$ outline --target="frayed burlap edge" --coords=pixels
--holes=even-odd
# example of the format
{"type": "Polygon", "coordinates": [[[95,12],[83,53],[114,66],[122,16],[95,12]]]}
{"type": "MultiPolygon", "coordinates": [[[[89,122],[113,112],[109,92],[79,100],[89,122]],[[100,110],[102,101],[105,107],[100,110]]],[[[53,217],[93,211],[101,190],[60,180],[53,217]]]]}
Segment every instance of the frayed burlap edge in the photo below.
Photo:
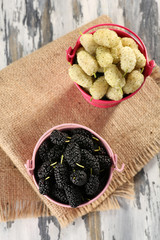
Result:
{"type": "MultiPolygon", "coordinates": [[[[12,221],[16,219],[32,217],[36,217],[51,216],[51,212],[50,211],[45,204],[41,201],[35,202],[31,201],[17,200],[16,202],[10,201],[4,203],[2,200],[0,203],[0,210],[1,208],[0,215],[0,220],[1,222],[8,221],[12,221]]],[[[114,209],[119,209],[120,207],[117,197],[121,197],[129,199],[133,199],[134,195],[134,186],[133,179],[132,181],[127,183],[123,186],[119,188],[97,207],[94,211],[102,211],[114,209]]]]}

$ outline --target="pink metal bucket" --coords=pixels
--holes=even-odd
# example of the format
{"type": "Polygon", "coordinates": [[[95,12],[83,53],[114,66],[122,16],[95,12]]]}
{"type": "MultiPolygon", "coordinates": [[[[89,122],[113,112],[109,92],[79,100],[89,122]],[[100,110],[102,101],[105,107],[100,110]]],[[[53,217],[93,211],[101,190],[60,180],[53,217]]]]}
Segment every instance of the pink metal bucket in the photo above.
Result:
{"type": "MultiPolygon", "coordinates": [[[[122,99],[117,101],[107,100],[96,100],[91,98],[91,95],[90,95],[83,90],[82,87],[75,83],[76,86],[80,91],[83,96],[86,100],[88,102],[92,105],[101,108],[107,108],[112,107],[118,104],[123,101],[128,99],[134,95],[140,90],[144,83],[147,77],[148,76],[152,73],[153,67],[154,69],[155,64],[154,60],[149,61],[147,51],[145,46],[143,42],[139,36],[129,29],[123,26],[115,24],[100,24],[89,28],[82,33],[84,34],[88,32],[92,34],[96,31],[89,32],[91,30],[95,28],[107,26],[111,27],[110,26],[121,28],[123,30],[109,28],[110,30],[114,30],[120,37],[129,37],[133,39],[138,45],[139,49],[146,59],[146,66],[145,66],[143,74],[144,74],[144,81],[140,88],[138,89],[133,93],[127,96],[122,99]]],[[[72,65],[74,62],[75,57],[77,49],[81,46],[80,41],[80,37],[82,36],[79,36],[79,37],[74,48],[69,47],[67,51],[65,52],[67,53],[66,56],[68,62],[72,65]]]]}
{"type": "MultiPolygon", "coordinates": [[[[27,161],[25,165],[26,168],[29,175],[32,177],[35,184],[37,188],[39,188],[34,174],[35,164],[35,160],[36,154],[40,146],[45,139],[49,137],[53,130],[67,130],[77,128],[83,128],[87,130],[93,134],[99,139],[106,149],[112,160],[113,164],[110,170],[110,173],[108,181],[105,186],[104,188],[96,197],[89,201],[85,203],[78,206],[79,207],[81,207],[89,204],[96,200],[105,192],[109,185],[111,181],[113,173],[115,170],[119,172],[123,171],[124,167],[124,165],[123,163],[121,168],[120,170],[117,166],[117,155],[112,152],[112,150],[106,141],[96,133],[92,130],[89,128],[78,124],[70,123],[65,123],[67,124],[62,124],[54,127],[50,129],[41,136],[36,145],[33,152],[32,159],[27,161]]],[[[46,198],[52,202],[60,206],[65,207],[71,208],[69,205],[63,204],[56,201],[45,195],[46,198]]]]}

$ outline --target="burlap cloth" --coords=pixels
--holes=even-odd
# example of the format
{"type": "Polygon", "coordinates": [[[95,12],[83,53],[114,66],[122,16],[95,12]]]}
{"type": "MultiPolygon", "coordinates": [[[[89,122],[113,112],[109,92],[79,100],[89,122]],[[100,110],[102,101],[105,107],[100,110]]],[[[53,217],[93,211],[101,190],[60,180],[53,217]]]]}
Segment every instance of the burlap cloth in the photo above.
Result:
{"type": "Polygon", "coordinates": [[[15,62],[0,72],[0,104],[1,108],[0,119],[0,175],[1,179],[0,190],[0,220],[5,221],[20,217],[46,215],[50,214],[56,216],[62,227],[65,226],[76,218],[92,211],[110,209],[118,207],[117,196],[126,197],[133,193],[133,186],[132,179],[155,154],[159,152],[160,134],[160,130],[159,126],[160,120],[160,93],[159,88],[155,80],[159,81],[160,77],[159,68],[155,68],[152,76],[147,78],[146,82],[140,91],[130,99],[121,103],[115,107],[107,109],[102,109],[94,107],[85,101],[68,76],[68,69],[69,65],[66,59],[65,51],[69,46],[73,47],[80,32],[95,24],[111,22],[107,16],[102,16],[86,25],[45,46],[32,54],[15,62]],[[110,185],[106,192],[97,200],[93,203],[82,208],[72,209],[68,209],[57,206],[47,200],[44,196],[40,195],[31,178],[27,173],[24,164],[27,159],[31,159],[34,146],[39,138],[45,131],[54,126],[60,124],[69,122],[82,124],[91,128],[104,138],[119,157],[118,164],[119,168],[124,161],[125,167],[123,173],[115,172],[110,185]]]}

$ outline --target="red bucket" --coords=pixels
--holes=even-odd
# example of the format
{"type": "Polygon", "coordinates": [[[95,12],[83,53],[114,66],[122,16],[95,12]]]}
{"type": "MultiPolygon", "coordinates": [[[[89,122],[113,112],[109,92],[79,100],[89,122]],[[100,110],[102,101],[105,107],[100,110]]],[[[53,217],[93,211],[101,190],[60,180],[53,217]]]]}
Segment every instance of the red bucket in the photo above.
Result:
{"type": "MultiPolygon", "coordinates": [[[[95,28],[107,26],[112,26],[117,27],[123,29],[123,30],[109,28],[109,29],[114,31],[121,37],[129,37],[133,39],[138,45],[138,47],[142,54],[145,56],[146,60],[146,66],[145,66],[143,74],[144,74],[144,80],[142,84],[139,89],[138,89],[134,92],[118,101],[108,100],[98,100],[92,99],[91,95],[90,95],[83,90],[83,88],[76,83],[75,84],[82,94],[83,96],[91,105],[102,108],[107,108],[112,107],[125,100],[128,99],[134,95],[140,90],[144,83],[147,77],[148,76],[152,73],[153,67],[154,69],[155,64],[154,60],[149,61],[148,58],[148,56],[146,48],[143,42],[139,36],[129,29],[123,26],[115,24],[100,24],[89,28],[85,31],[82,33],[84,34],[88,32],[91,34],[92,34],[96,31],[95,30],[90,32],[89,31],[95,28]]],[[[81,48],[80,39],[81,36],[79,36],[79,37],[74,48],[72,49],[70,46],[66,51],[67,55],[66,56],[68,62],[72,65],[74,62],[75,56],[77,51],[80,46],[81,48]]]]}

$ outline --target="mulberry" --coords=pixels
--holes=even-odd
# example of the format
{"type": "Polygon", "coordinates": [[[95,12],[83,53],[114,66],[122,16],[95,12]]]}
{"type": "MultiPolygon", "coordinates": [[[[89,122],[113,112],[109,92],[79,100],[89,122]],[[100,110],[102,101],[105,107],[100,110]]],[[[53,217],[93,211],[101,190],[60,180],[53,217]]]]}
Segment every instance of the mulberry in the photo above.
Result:
{"type": "Polygon", "coordinates": [[[67,134],[64,133],[58,130],[55,130],[51,133],[50,138],[52,143],[57,145],[61,145],[60,146],[64,144],[65,144],[65,143],[67,140],[67,134]]]}
{"type": "Polygon", "coordinates": [[[63,164],[60,163],[56,165],[54,170],[54,174],[56,182],[59,188],[64,188],[64,187],[68,182],[68,174],[67,165],[63,163],[63,164]]]}
{"type": "Polygon", "coordinates": [[[107,67],[105,72],[104,75],[107,82],[111,87],[123,87],[125,84],[125,79],[122,74],[119,70],[117,66],[114,64],[110,65],[109,67],[107,67]]]}
{"type": "Polygon", "coordinates": [[[96,73],[98,69],[98,64],[95,58],[87,52],[85,51],[81,51],[79,52],[78,52],[77,56],[77,60],[79,65],[88,76],[91,76],[95,74],[93,73],[96,73]]]}
{"type": "Polygon", "coordinates": [[[126,85],[123,88],[124,93],[128,94],[131,93],[132,93],[138,89],[142,84],[144,80],[144,75],[137,70],[132,71],[130,74],[128,74],[126,85]]]}
{"type": "Polygon", "coordinates": [[[78,170],[74,172],[70,175],[70,181],[74,184],[78,186],[82,186],[82,185],[86,184],[87,180],[87,174],[82,170],[78,170]]]}
{"type": "Polygon", "coordinates": [[[120,40],[116,32],[113,31],[108,29],[100,29],[98,30],[93,34],[94,40],[97,44],[110,48],[114,47],[118,44],[120,40]]]}
{"type": "Polygon", "coordinates": [[[48,159],[53,162],[54,161],[58,161],[56,160],[60,159],[61,156],[64,150],[64,146],[60,146],[56,145],[54,146],[49,150],[48,155],[48,159]]]}
{"type": "Polygon", "coordinates": [[[68,202],[64,189],[59,189],[57,185],[54,185],[52,191],[51,192],[51,196],[52,194],[53,198],[59,202],[66,204],[68,204],[68,202]]]}
{"type": "Polygon", "coordinates": [[[123,97],[123,92],[121,87],[109,87],[108,92],[107,90],[106,96],[107,98],[115,101],[121,100],[123,97]]]}
{"type": "Polygon", "coordinates": [[[97,193],[99,186],[99,180],[98,176],[92,175],[91,175],[86,185],[85,186],[85,191],[87,195],[95,195],[97,193]]]}
{"type": "Polygon", "coordinates": [[[93,82],[92,77],[87,75],[81,68],[78,64],[73,64],[69,69],[69,75],[72,80],[81,86],[85,88],[89,88],[91,87],[93,82]]]}
{"type": "Polygon", "coordinates": [[[68,200],[70,206],[74,208],[75,208],[81,204],[82,202],[82,197],[78,187],[71,185],[66,185],[64,189],[68,200]]]}
{"type": "Polygon", "coordinates": [[[98,161],[99,161],[101,171],[103,169],[110,168],[112,164],[112,161],[110,157],[109,156],[101,155],[97,155],[95,156],[98,161]]]}
{"type": "Polygon", "coordinates": [[[40,180],[38,186],[39,184],[39,192],[44,195],[48,195],[50,190],[50,186],[48,185],[50,185],[49,180],[41,179],[40,180]]]}
{"type": "Polygon", "coordinates": [[[92,34],[83,34],[80,39],[80,42],[81,44],[90,55],[91,53],[91,55],[95,53],[96,49],[98,46],[98,44],[94,41],[93,36],[92,34]]]}
{"type": "Polygon", "coordinates": [[[72,130],[73,135],[78,134],[82,135],[86,137],[91,138],[92,136],[92,135],[88,130],[81,128],[76,128],[72,130]]]}
{"type": "Polygon", "coordinates": [[[121,50],[121,54],[120,61],[121,68],[124,72],[125,73],[129,73],[135,68],[136,62],[136,57],[134,52],[132,48],[125,46],[127,47],[123,47],[121,50]]]}
{"type": "Polygon", "coordinates": [[[65,160],[66,160],[71,167],[75,167],[77,162],[79,164],[81,160],[80,148],[78,144],[76,143],[70,142],[72,143],[69,143],[65,150],[64,155],[65,160]]]}
{"type": "Polygon", "coordinates": [[[106,150],[103,146],[99,146],[96,141],[95,143],[95,147],[94,151],[96,155],[108,155],[107,151],[106,150]]]}
{"type": "Polygon", "coordinates": [[[138,45],[136,43],[132,38],[125,37],[121,39],[121,40],[123,47],[127,46],[133,49],[138,49],[138,45]]]}
{"type": "Polygon", "coordinates": [[[90,140],[90,138],[80,134],[77,134],[73,135],[73,136],[71,140],[71,142],[73,142],[77,143],[80,147],[81,148],[93,150],[94,148],[93,142],[91,138],[90,140]]]}
{"type": "Polygon", "coordinates": [[[95,81],[89,91],[91,95],[94,99],[101,99],[106,93],[109,86],[107,82],[104,77],[105,76],[102,76],[100,77],[96,80],[95,81]]]}
{"type": "Polygon", "coordinates": [[[110,49],[107,48],[102,46],[99,46],[96,50],[96,58],[101,68],[102,66],[103,68],[107,67],[111,64],[113,63],[113,58],[111,54],[110,49]]]}
{"type": "Polygon", "coordinates": [[[40,146],[38,150],[39,155],[41,160],[43,161],[41,162],[45,162],[48,161],[48,157],[47,153],[49,149],[47,141],[44,141],[40,146]]]}
{"type": "Polygon", "coordinates": [[[52,175],[52,174],[54,170],[52,165],[51,167],[51,162],[49,161],[45,162],[44,162],[38,170],[38,175],[39,179],[44,178],[45,178],[52,175]]]}
{"type": "Polygon", "coordinates": [[[87,169],[92,169],[93,174],[98,175],[100,170],[100,166],[98,161],[95,156],[90,153],[90,152],[85,149],[82,149],[81,151],[82,165],[84,164],[87,169]]]}

